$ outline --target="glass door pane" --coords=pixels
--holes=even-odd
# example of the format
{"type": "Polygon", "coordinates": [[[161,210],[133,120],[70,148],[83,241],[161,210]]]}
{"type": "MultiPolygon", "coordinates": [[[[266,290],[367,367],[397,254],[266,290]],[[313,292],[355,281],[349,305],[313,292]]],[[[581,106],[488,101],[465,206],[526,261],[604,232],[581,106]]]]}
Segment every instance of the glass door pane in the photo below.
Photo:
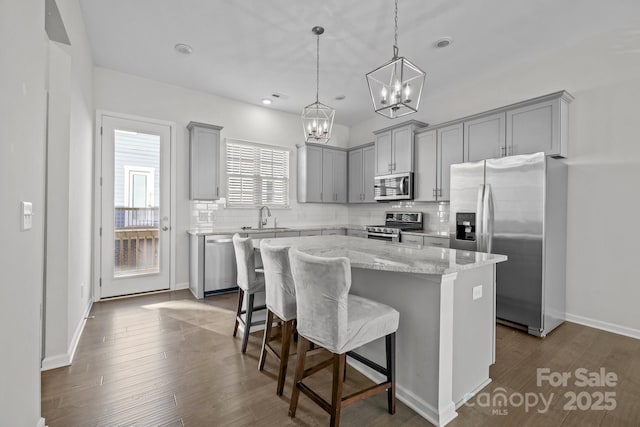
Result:
{"type": "Polygon", "coordinates": [[[113,187],[114,207],[114,260],[113,277],[118,278],[143,274],[154,274],[160,271],[160,227],[159,216],[160,198],[160,136],[156,135],[115,129],[114,134],[114,183],[113,187]]]}

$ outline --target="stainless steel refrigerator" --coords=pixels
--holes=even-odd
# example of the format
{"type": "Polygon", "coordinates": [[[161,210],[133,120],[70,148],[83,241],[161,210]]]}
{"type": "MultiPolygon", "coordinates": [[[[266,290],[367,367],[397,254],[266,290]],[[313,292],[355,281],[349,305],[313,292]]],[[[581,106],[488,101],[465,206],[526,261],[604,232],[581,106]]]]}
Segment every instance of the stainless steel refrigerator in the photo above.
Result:
{"type": "Polygon", "coordinates": [[[547,157],[541,153],[452,165],[451,169],[450,218],[450,247],[457,249],[508,255],[508,261],[496,265],[496,317],[500,322],[524,328],[532,335],[544,336],[564,321],[565,313],[566,232],[567,190],[567,168],[564,160],[547,157]]]}

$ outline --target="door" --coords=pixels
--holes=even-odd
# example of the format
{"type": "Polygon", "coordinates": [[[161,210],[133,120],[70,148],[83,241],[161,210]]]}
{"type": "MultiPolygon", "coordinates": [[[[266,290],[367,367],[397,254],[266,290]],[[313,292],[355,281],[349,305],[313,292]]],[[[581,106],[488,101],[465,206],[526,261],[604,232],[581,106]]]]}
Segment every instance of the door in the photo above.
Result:
{"type": "Polygon", "coordinates": [[[170,288],[170,193],[170,165],[171,129],[169,125],[113,117],[105,115],[102,119],[101,156],[101,290],[100,294],[102,298],[170,288]]]}
{"type": "Polygon", "coordinates": [[[368,202],[374,202],[374,179],[375,175],[374,171],[375,163],[375,149],[374,145],[369,147],[363,148],[363,195],[363,201],[368,202]]]}
{"type": "Polygon", "coordinates": [[[335,202],[342,203],[347,203],[347,153],[343,151],[334,151],[333,156],[333,190],[335,194],[335,202]]]}
{"type": "Polygon", "coordinates": [[[362,203],[363,195],[363,149],[358,149],[349,152],[349,175],[348,184],[349,190],[348,199],[350,203],[362,203]]]}
{"type": "Polygon", "coordinates": [[[497,317],[506,320],[537,329],[542,327],[543,220],[544,206],[545,158],[543,153],[529,155],[513,156],[501,159],[490,160],[486,161],[486,182],[492,195],[493,211],[491,252],[508,256],[508,262],[497,264],[496,291],[497,317]]]}
{"type": "Polygon", "coordinates": [[[451,174],[450,225],[449,229],[450,247],[456,249],[475,251],[481,250],[480,240],[482,231],[479,227],[482,219],[482,204],[485,186],[485,161],[456,164],[451,167],[451,174]]]}
{"type": "Polygon", "coordinates": [[[390,174],[391,172],[392,154],[391,132],[387,131],[376,136],[375,148],[376,162],[376,176],[390,174]]]}
{"type": "Polygon", "coordinates": [[[472,120],[464,123],[464,157],[465,161],[470,162],[506,156],[505,133],[505,114],[504,112],[472,120]]]}
{"type": "Polygon", "coordinates": [[[463,141],[462,137],[463,131],[462,123],[444,128],[438,129],[437,135],[438,139],[438,150],[437,177],[438,185],[436,193],[437,200],[450,200],[450,169],[452,165],[463,162],[463,141]]]}
{"type": "Polygon", "coordinates": [[[411,126],[401,128],[392,130],[392,141],[393,145],[392,152],[392,173],[397,174],[395,173],[413,172],[413,127],[411,126]]]}

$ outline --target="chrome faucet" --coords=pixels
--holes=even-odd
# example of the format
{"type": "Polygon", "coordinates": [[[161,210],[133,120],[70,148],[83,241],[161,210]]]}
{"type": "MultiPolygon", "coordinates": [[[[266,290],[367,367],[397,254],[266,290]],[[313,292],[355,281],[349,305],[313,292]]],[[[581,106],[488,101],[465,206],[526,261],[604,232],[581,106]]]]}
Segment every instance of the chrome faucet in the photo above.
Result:
{"type": "Polygon", "coordinates": [[[263,218],[263,212],[266,208],[268,217],[270,217],[271,213],[269,207],[265,206],[261,206],[259,209],[259,221],[258,228],[262,230],[264,226],[267,225],[267,218],[263,218]]]}

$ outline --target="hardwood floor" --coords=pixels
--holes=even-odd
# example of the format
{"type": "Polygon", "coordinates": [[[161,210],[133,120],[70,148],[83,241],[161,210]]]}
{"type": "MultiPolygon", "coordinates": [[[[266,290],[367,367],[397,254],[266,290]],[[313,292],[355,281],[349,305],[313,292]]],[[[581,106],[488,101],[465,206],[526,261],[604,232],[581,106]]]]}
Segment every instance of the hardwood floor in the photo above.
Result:
{"type": "MultiPolygon", "coordinates": [[[[72,366],[44,372],[42,376],[42,414],[48,426],[237,426],[328,425],[329,416],[305,397],[301,396],[295,420],[288,417],[289,399],[295,363],[290,363],[283,397],[276,396],[277,360],[268,356],[263,373],[257,369],[262,333],[251,335],[246,355],[240,353],[241,339],[232,337],[235,312],[236,294],[209,297],[203,302],[196,301],[187,290],[95,303],[84,331],[72,366]]],[[[566,323],[543,340],[497,325],[497,360],[491,371],[492,383],[470,402],[475,406],[462,406],[451,426],[640,426],[640,341],[570,323],[566,323]],[[595,392],[615,391],[616,408],[612,410],[564,410],[569,399],[564,394],[588,392],[590,401],[595,392]],[[617,385],[613,387],[577,387],[574,372],[578,367],[597,372],[601,367],[618,375],[617,385]],[[567,387],[537,386],[536,368],[549,368],[551,372],[571,372],[567,387]],[[554,393],[548,411],[539,413],[545,406],[541,403],[526,411],[516,396],[531,397],[535,393],[547,399],[554,393]],[[512,399],[506,406],[485,406],[487,396],[492,398],[501,392],[512,399]]],[[[392,416],[386,412],[386,395],[381,394],[346,408],[342,413],[342,426],[427,426],[432,425],[398,401],[396,414],[392,416]]],[[[349,367],[344,393],[350,393],[373,383],[349,367]]],[[[330,393],[331,372],[319,374],[308,379],[313,387],[330,393]]],[[[588,403],[584,394],[578,404],[588,403]]]]}

